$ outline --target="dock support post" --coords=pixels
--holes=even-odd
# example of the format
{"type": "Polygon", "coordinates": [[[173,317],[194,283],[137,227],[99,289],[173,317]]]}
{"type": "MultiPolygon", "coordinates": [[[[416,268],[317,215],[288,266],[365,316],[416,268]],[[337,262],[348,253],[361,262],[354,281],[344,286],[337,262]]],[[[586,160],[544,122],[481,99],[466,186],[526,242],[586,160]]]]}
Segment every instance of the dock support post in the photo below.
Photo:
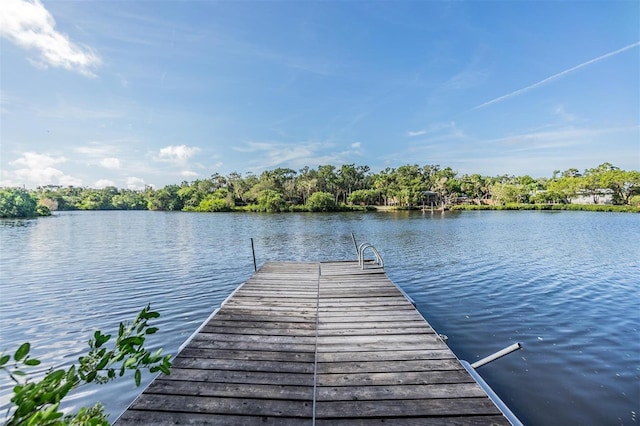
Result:
{"type": "Polygon", "coordinates": [[[254,268],[254,272],[257,272],[257,268],[256,259],[255,255],[254,242],[253,238],[251,238],[251,244],[253,260],[254,268]]]}
{"type": "Polygon", "coordinates": [[[352,238],[355,248],[357,254],[359,257],[359,252],[358,245],[357,245],[355,236],[353,232],[351,234],[352,238]]]}

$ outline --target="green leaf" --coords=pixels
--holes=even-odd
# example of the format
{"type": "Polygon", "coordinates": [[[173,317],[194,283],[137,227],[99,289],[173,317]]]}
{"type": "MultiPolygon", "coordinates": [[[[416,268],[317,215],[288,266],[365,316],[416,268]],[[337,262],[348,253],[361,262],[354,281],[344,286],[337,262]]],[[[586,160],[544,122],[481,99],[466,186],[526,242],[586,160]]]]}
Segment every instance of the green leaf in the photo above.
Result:
{"type": "Polygon", "coordinates": [[[76,373],[74,364],[72,365],[66,374],[66,380],[69,382],[73,381],[75,378],[75,373],[76,373]]]}
{"type": "Polygon", "coordinates": [[[25,365],[30,366],[36,366],[40,364],[41,362],[37,359],[26,359],[24,362],[25,365]]]}
{"type": "Polygon", "coordinates": [[[137,336],[134,336],[123,339],[120,344],[124,346],[133,345],[141,345],[143,344],[145,339],[142,337],[137,336]]]}
{"type": "Polygon", "coordinates": [[[61,370],[57,370],[50,373],[45,376],[44,380],[53,381],[59,381],[64,377],[66,373],[64,370],[60,369],[61,370]]]}
{"type": "Polygon", "coordinates": [[[103,357],[100,361],[96,367],[96,370],[101,370],[106,366],[109,361],[110,357],[103,357]]]}
{"type": "MultiPolygon", "coordinates": [[[[111,336],[112,335],[100,335],[96,337],[96,348],[98,348],[100,347],[110,340],[111,336]]],[[[99,331],[95,332],[98,333],[99,333],[99,331]]]]}
{"type": "Polygon", "coordinates": [[[137,387],[140,386],[141,378],[141,371],[138,369],[136,369],[134,377],[135,381],[137,387]]]}
{"type": "Polygon", "coordinates": [[[137,360],[136,358],[130,358],[125,361],[124,366],[126,368],[128,368],[136,364],[137,360]]]}
{"type": "Polygon", "coordinates": [[[29,353],[30,349],[30,343],[28,342],[24,342],[18,349],[14,354],[14,358],[17,362],[21,360],[29,353]]]}
{"type": "Polygon", "coordinates": [[[2,366],[6,364],[10,359],[11,358],[10,355],[6,354],[8,355],[2,355],[4,356],[0,357],[0,366],[2,366]]]}
{"type": "Polygon", "coordinates": [[[151,327],[146,330],[146,334],[152,334],[156,333],[159,329],[156,327],[151,327]]]}
{"type": "Polygon", "coordinates": [[[146,316],[147,319],[151,319],[160,317],[160,315],[159,313],[154,311],[151,311],[147,313],[146,316]]]}
{"type": "Polygon", "coordinates": [[[74,387],[74,383],[72,382],[67,382],[60,388],[59,393],[59,399],[61,399],[65,397],[70,390],[74,387]]]}

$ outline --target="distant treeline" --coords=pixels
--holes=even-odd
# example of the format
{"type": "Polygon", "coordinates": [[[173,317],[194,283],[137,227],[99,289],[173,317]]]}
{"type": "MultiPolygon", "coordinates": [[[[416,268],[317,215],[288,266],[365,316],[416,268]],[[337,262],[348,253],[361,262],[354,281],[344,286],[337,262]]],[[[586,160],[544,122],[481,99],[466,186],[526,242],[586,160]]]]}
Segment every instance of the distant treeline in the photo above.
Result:
{"type": "MultiPolygon", "coordinates": [[[[217,173],[207,178],[156,189],[148,187],[144,190],[133,190],[108,187],[101,189],[79,187],[43,186],[27,193],[31,198],[51,210],[147,210],[208,212],[231,211],[251,211],[264,212],[361,210],[371,206],[387,206],[406,209],[435,206],[447,208],[457,205],[479,205],[506,206],[511,204],[556,205],[567,205],[577,201],[584,204],[639,205],[640,201],[640,170],[625,171],[606,162],[597,167],[581,172],[574,168],[563,171],[554,171],[551,178],[533,178],[529,176],[483,176],[479,174],[460,175],[450,167],[406,165],[372,174],[369,167],[350,164],[340,166],[324,165],[314,169],[306,167],[298,171],[284,167],[266,171],[259,175],[234,173],[224,176],[217,173]]],[[[14,217],[15,211],[4,207],[12,203],[6,200],[25,190],[5,189],[0,191],[0,217],[14,217]]]]}

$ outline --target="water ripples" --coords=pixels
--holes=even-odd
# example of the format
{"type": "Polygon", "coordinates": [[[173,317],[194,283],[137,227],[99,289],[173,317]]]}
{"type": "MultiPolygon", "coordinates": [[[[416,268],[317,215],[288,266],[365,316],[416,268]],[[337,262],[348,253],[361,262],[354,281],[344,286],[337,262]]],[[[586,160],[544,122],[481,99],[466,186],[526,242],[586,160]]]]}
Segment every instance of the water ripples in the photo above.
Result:
{"type": "MultiPolygon", "coordinates": [[[[459,357],[472,362],[516,341],[523,342],[524,350],[481,368],[480,372],[525,424],[630,424],[638,411],[640,371],[637,304],[640,278],[637,256],[638,215],[610,215],[576,212],[507,212],[343,214],[285,214],[281,215],[164,213],[154,212],[73,212],[34,221],[0,222],[3,249],[0,253],[1,282],[0,323],[1,348],[13,349],[26,340],[32,341],[34,354],[46,362],[37,371],[42,374],[48,367],[69,365],[82,353],[95,328],[114,333],[120,321],[132,319],[148,302],[163,315],[156,321],[162,332],[149,337],[149,344],[172,354],[224,299],[254,272],[249,238],[253,238],[258,265],[267,260],[317,261],[356,258],[351,231],[359,240],[373,243],[383,255],[388,275],[417,302],[417,306],[438,332],[449,335],[449,344],[459,357]]],[[[88,388],[73,396],[68,408],[103,400],[113,420],[140,391],[128,380],[88,388]]],[[[11,384],[0,377],[0,406],[7,402],[11,384]]]]}

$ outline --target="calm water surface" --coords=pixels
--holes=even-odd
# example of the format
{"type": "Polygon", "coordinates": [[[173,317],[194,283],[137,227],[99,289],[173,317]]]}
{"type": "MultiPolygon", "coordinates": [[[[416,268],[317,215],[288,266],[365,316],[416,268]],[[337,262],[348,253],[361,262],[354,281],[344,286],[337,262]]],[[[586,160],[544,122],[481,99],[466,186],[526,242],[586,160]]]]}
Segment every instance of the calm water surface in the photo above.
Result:
{"type": "MultiPolygon", "coordinates": [[[[258,265],[269,260],[339,260],[356,258],[351,232],[360,240],[373,243],[384,257],[387,274],[416,301],[419,309],[438,332],[449,336],[449,345],[460,358],[472,362],[517,341],[523,343],[524,349],[477,370],[526,425],[637,425],[640,408],[640,286],[640,215],[628,214],[573,212],[509,212],[321,214],[201,214],[149,212],[63,212],[49,218],[21,221],[0,221],[0,350],[13,351],[23,341],[31,341],[33,353],[44,361],[35,371],[75,363],[95,329],[115,333],[118,322],[131,319],[148,303],[162,314],[157,323],[161,330],[148,343],[173,354],[233,289],[253,274],[250,238],[255,240],[258,265]]],[[[131,379],[79,390],[69,401],[69,409],[102,400],[113,421],[140,392],[131,379]]],[[[0,376],[0,406],[7,405],[12,383],[0,376]]],[[[152,379],[145,376],[143,386],[152,379]]]]}

